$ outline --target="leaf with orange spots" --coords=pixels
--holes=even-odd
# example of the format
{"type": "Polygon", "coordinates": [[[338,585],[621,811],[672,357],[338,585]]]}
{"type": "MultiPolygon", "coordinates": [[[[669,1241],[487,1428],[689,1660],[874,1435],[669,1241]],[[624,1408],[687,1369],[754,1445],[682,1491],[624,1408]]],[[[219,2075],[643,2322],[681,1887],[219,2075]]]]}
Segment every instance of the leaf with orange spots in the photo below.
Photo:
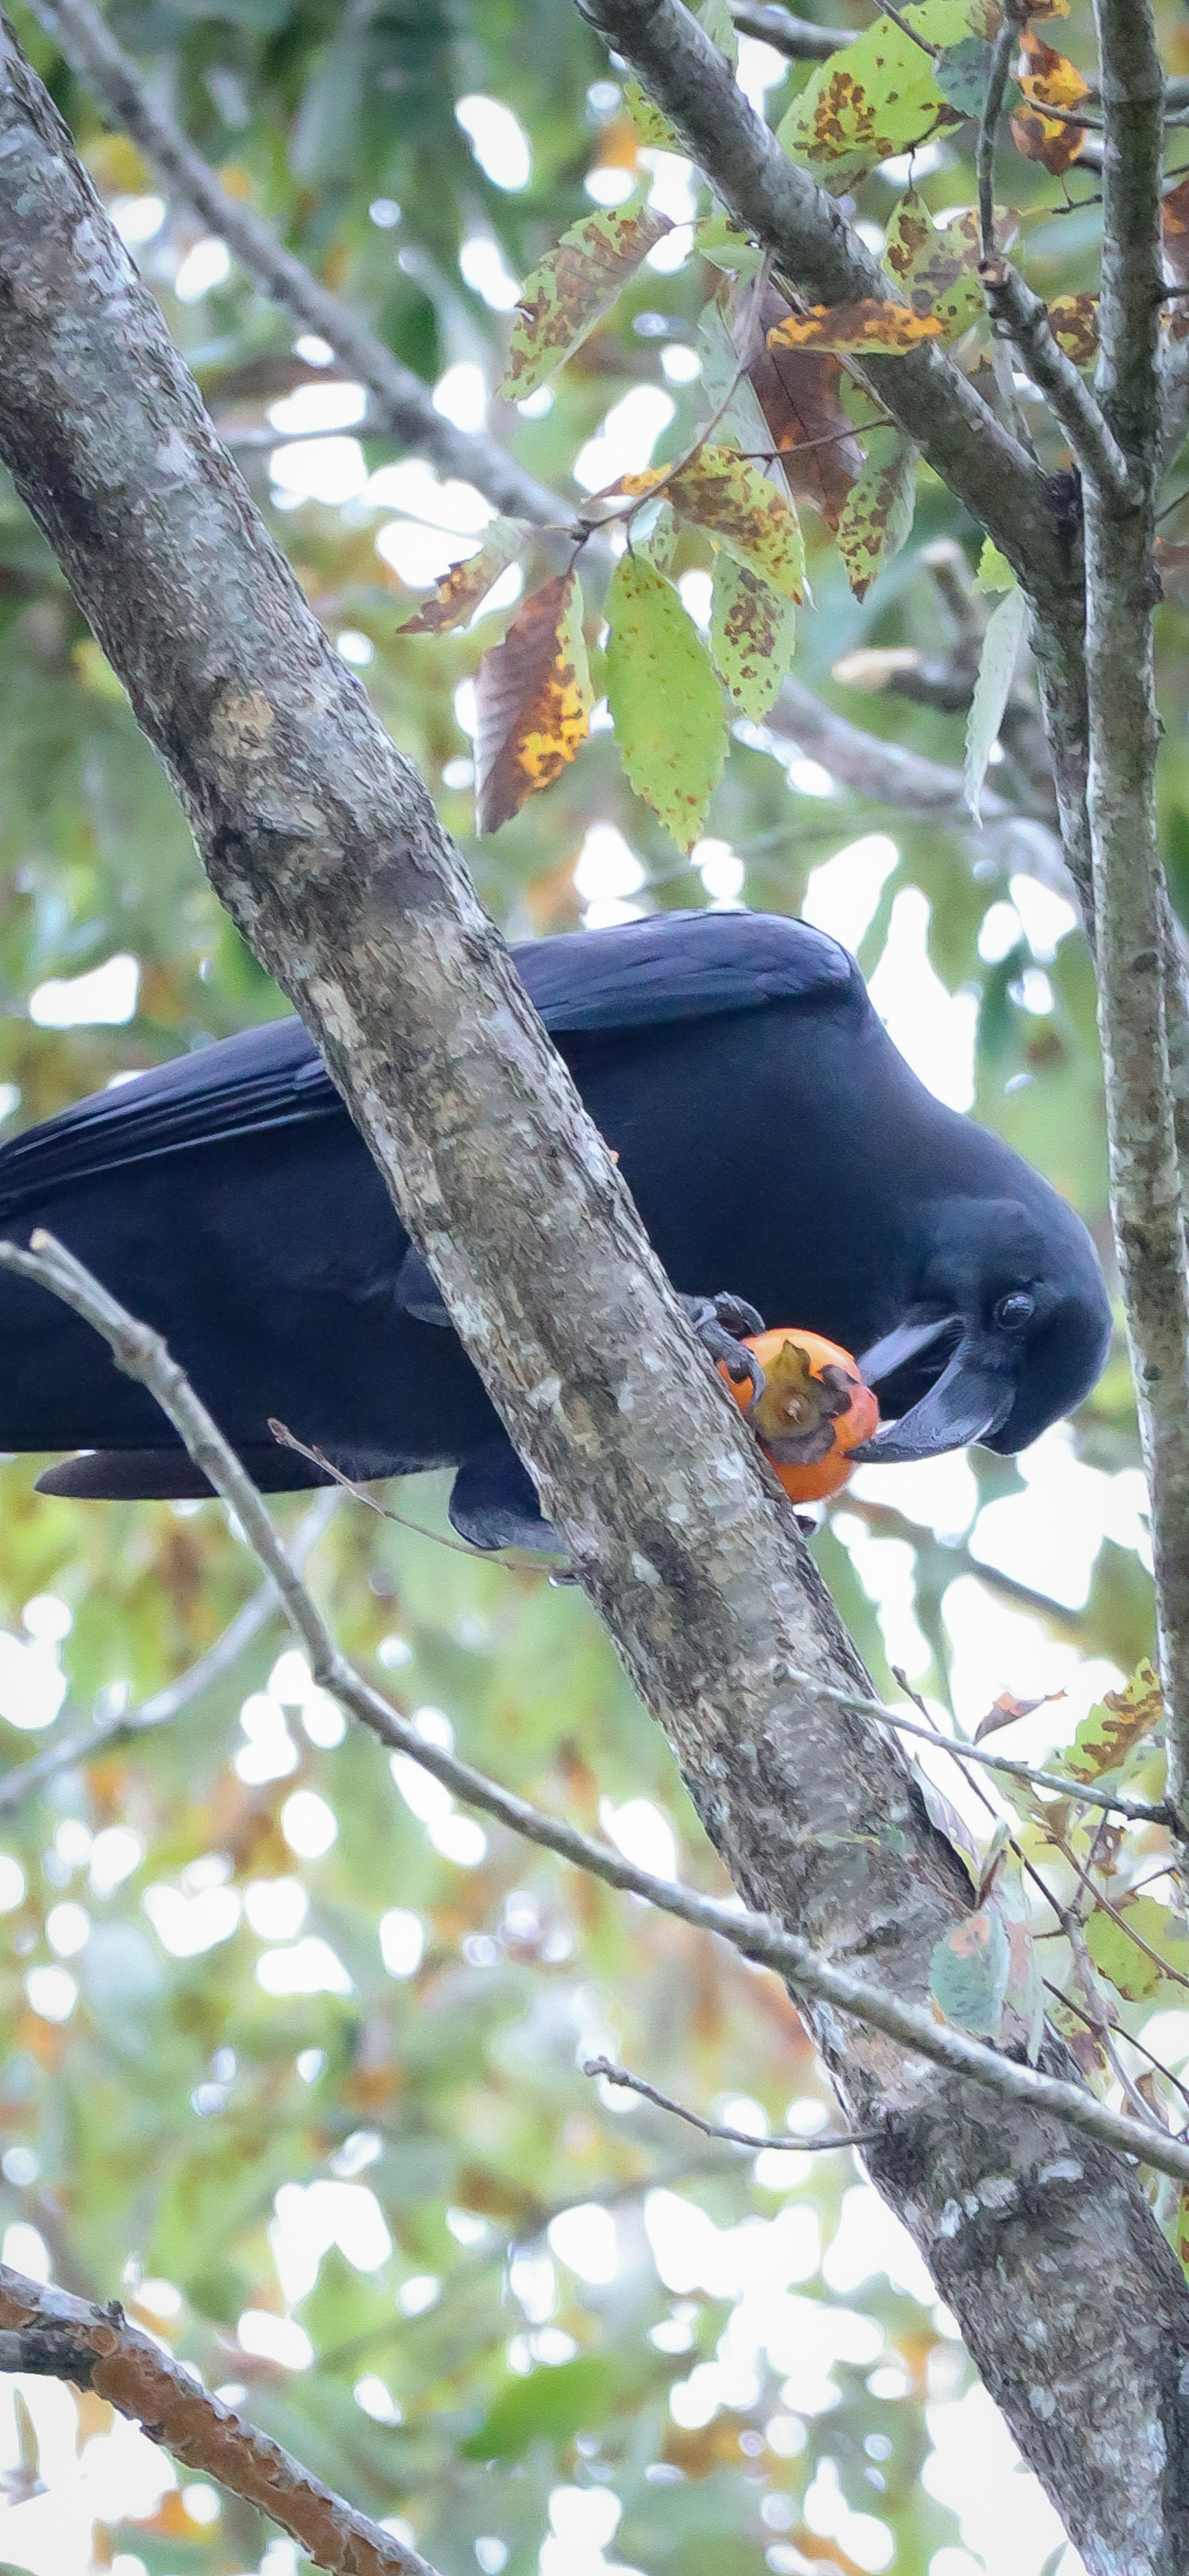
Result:
{"type": "Polygon", "coordinates": [[[731,448],[705,444],[676,474],[657,468],[623,478],[621,489],[630,494],[644,494],[662,484],[676,513],[711,532],[732,555],[793,601],[800,601],[804,576],[804,548],[799,522],[787,495],[766,477],[760,467],[731,448]]]}
{"type": "MultiPolygon", "coordinates": [[[[750,371],[750,383],[793,499],[811,499],[831,527],[836,529],[846,496],[862,469],[863,453],[852,422],[839,403],[842,363],[833,352],[766,343],[750,371]]],[[[780,327],[792,310],[776,289],[766,290],[758,318],[766,334],[780,327]]]]}
{"type": "Polygon", "coordinates": [[[608,697],[628,783],[661,820],[686,854],[700,835],[711,794],[721,774],[725,756],[726,726],[722,700],[704,647],[674,588],[654,566],[639,556],[626,553],[615,569],[606,603],[610,632],[606,655],[608,697]]]}
{"type": "Polygon", "coordinates": [[[581,621],[581,593],[574,572],[553,577],[527,599],[502,640],[483,657],[477,676],[476,823],[479,833],[492,832],[517,813],[529,796],[550,785],[574,756],[588,733],[593,696],[581,621]]]}
{"type": "Polygon", "coordinates": [[[521,400],[539,388],[596,327],[654,246],[673,228],[667,216],[646,209],[632,213],[611,209],[596,212],[573,225],[524,284],[510,338],[508,361],[500,392],[510,399],[521,400]]]}
{"type": "Polygon", "coordinates": [[[1041,163],[1052,175],[1062,175],[1081,156],[1086,136],[1085,126],[1042,113],[1046,107],[1079,112],[1089,96],[1089,87],[1074,65],[1026,27],[1020,40],[1029,69],[1019,77],[1024,103],[1009,119],[1012,136],[1022,157],[1041,163]]]}
{"type": "Polygon", "coordinates": [[[435,634],[467,622],[504,570],[525,552],[536,531],[525,522],[499,518],[490,523],[476,552],[454,565],[438,583],[435,590],[404,624],[405,635],[435,634]]]}
{"type": "Polygon", "coordinates": [[[712,660],[737,709],[754,722],[762,722],[771,709],[793,657],[795,642],[795,611],[786,598],[766,580],[722,550],[715,563],[710,643],[712,660]]]}
{"type": "Polygon", "coordinates": [[[880,162],[913,149],[940,127],[960,122],[960,112],[948,104],[937,82],[933,49],[959,43],[970,33],[970,14],[962,0],[926,0],[926,6],[905,8],[901,24],[881,15],[846,49],[832,55],[817,68],[788,111],[777,133],[781,146],[794,160],[805,162],[834,196],[850,190],[880,162]]]}
{"type": "Polygon", "coordinates": [[[917,448],[894,431],[878,430],[869,434],[867,459],[863,471],[847,499],[838,527],[838,545],[854,596],[863,599],[881,569],[905,543],[912,529],[915,508],[917,448]]]}
{"type": "Polygon", "coordinates": [[[810,307],[805,313],[793,314],[768,335],[768,348],[818,349],[837,353],[899,355],[942,333],[942,324],[934,314],[917,312],[898,301],[869,298],[848,305],[810,307]]]}
{"type": "Polygon", "coordinates": [[[1049,324],[1060,347],[1077,367],[1084,369],[1093,365],[1097,356],[1099,341],[1097,296],[1087,291],[1055,298],[1048,308],[1049,324]]]}

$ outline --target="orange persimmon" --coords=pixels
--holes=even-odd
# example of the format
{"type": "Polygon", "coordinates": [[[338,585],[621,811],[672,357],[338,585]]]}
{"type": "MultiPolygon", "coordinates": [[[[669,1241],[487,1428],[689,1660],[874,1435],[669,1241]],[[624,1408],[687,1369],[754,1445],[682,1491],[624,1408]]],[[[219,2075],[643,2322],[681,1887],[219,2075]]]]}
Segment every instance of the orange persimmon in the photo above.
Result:
{"type": "Polygon", "coordinates": [[[787,1494],[795,1502],[817,1501],[840,1489],[852,1472],[847,1453],[872,1436],[880,1421],[876,1395],[863,1383],[854,1356],[830,1340],[805,1328],[779,1328],[748,1338],[743,1346],[755,1355],[765,1376],[764,1391],[752,1405],[750,1384],[732,1380],[724,1360],[718,1368],[747,1418],[787,1494]]]}

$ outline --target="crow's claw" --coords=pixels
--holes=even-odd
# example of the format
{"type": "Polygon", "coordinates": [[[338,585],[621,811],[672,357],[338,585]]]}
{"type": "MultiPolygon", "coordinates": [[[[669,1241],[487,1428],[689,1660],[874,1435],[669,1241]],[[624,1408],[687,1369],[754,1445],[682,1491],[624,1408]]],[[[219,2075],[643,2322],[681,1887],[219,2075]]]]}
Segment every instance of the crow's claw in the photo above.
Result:
{"type": "Polygon", "coordinates": [[[750,1303],[725,1291],[711,1297],[682,1296],[680,1301],[699,1340],[715,1362],[723,1362],[734,1384],[751,1383],[750,1411],[765,1389],[765,1375],[753,1353],[744,1347],[743,1337],[764,1331],[763,1319],[750,1303]]]}

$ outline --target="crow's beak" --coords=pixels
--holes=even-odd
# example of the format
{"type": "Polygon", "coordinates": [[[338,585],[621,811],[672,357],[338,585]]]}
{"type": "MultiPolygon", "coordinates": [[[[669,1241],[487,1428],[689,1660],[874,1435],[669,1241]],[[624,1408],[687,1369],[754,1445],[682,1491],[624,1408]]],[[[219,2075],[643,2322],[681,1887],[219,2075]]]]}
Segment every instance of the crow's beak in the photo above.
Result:
{"type": "Polygon", "coordinates": [[[859,1365],[863,1379],[876,1387],[936,1343],[958,1332],[962,1337],[935,1383],[912,1409],[848,1453],[851,1463],[907,1463],[954,1450],[980,1440],[1004,1423],[1015,1397],[1015,1384],[1000,1352],[989,1350],[978,1335],[971,1332],[961,1317],[952,1316],[922,1324],[899,1327],[862,1356],[859,1365]]]}

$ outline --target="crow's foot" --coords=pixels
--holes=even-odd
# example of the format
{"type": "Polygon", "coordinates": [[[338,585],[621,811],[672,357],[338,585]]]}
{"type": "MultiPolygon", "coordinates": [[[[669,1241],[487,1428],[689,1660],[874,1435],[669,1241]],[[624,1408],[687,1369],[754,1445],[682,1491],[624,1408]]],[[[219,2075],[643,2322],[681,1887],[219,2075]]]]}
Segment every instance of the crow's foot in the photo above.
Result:
{"type": "Polygon", "coordinates": [[[724,1362],[729,1376],[735,1384],[750,1383],[752,1406],[764,1392],[765,1376],[753,1353],[744,1347],[744,1336],[760,1334],[764,1329],[763,1319],[749,1302],[730,1293],[723,1292],[711,1297],[681,1296],[679,1300],[699,1340],[715,1362],[724,1362]]]}

